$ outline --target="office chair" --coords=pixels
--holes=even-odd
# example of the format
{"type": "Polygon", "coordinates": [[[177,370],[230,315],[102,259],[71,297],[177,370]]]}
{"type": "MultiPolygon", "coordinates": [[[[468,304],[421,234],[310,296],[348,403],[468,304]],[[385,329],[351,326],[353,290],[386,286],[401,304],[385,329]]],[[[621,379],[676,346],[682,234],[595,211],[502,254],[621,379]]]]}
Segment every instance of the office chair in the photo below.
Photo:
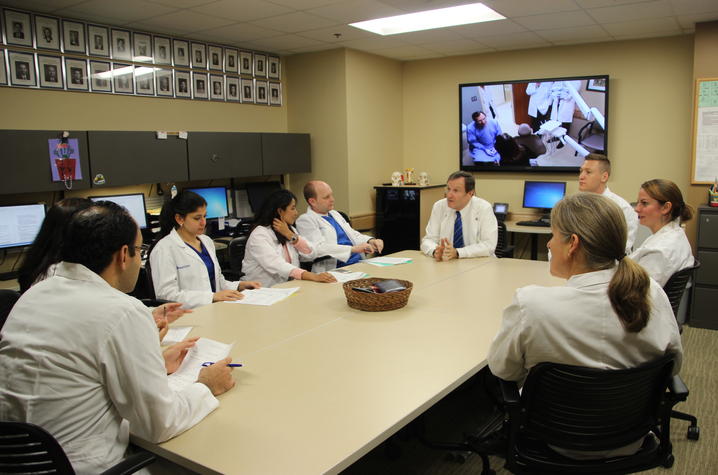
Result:
{"type": "Polygon", "coordinates": [[[505,223],[502,221],[498,221],[498,237],[497,244],[495,252],[496,256],[500,258],[513,258],[514,248],[516,248],[512,245],[509,245],[508,240],[508,235],[505,223]]]}
{"type": "MultiPolygon", "coordinates": [[[[679,320],[679,311],[682,298],[686,292],[688,283],[694,280],[695,273],[700,267],[700,262],[694,258],[694,265],[678,271],[671,276],[663,288],[668,297],[678,324],[680,330],[682,333],[682,325],[679,320]]],[[[690,422],[687,432],[687,438],[691,440],[698,440],[700,436],[700,429],[697,424],[697,420],[696,416],[673,410],[670,417],[690,422]]]]}
{"type": "Polygon", "coordinates": [[[247,242],[249,235],[242,235],[232,239],[228,244],[229,268],[222,271],[224,276],[229,280],[234,281],[240,280],[244,274],[241,270],[247,242]]]}
{"type": "Polygon", "coordinates": [[[8,316],[14,305],[20,297],[20,293],[18,291],[6,289],[0,289],[0,330],[1,330],[8,316]]]}
{"type": "MultiPolygon", "coordinates": [[[[62,448],[52,435],[39,426],[30,423],[18,422],[0,421],[0,469],[1,473],[28,474],[47,473],[70,474],[75,473],[65,453],[62,448]]],[[[142,452],[131,455],[109,469],[103,472],[103,475],[120,475],[131,474],[154,462],[157,457],[147,452],[142,452]]]]}
{"type": "MultiPolygon", "coordinates": [[[[581,128],[578,133],[578,143],[587,149],[591,152],[605,152],[605,132],[596,121],[590,121],[581,128]]],[[[573,154],[577,155],[578,151],[573,154]]]]}

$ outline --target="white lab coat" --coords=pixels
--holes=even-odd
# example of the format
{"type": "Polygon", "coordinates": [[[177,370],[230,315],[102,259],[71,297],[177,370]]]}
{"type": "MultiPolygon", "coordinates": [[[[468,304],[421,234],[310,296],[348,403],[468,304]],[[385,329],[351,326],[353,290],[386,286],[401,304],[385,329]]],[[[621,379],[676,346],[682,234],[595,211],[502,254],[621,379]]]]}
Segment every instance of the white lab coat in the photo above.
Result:
{"type": "Polygon", "coordinates": [[[170,388],[158,339],[158,331],[150,311],[141,302],[113,288],[99,276],[80,264],[60,263],[55,276],[32,286],[16,303],[3,329],[0,349],[0,419],[30,422],[46,429],[59,441],[78,474],[97,474],[123,459],[127,446],[130,432],[155,444],[173,437],[196,424],[220,404],[205,385],[196,383],[177,391],[170,388]]]}
{"type": "MultiPolygon", "coordinates": [[[[296,226],[299,234],[310,242],[315,248],[316,257],[331,256],[331,258],[314,263],[312,267],[312,272],[319,273],[335,269],[337,265],[337,260],[345,262],[351,257],[351,246],[337,244],[337,234],[335,228],[318,213],[308,207],[306,214],[302,214],[296,221],[296,226]]],[[[332,209],[329,213],[343,229],[353,245],[365,243],[373,237],[364,235],[353,229],[344,219],[339,212],[332,209]]]]}
{"type": "MultiPolygon", "coordinates": [[[[157,298],[183,303],[185,307],[192,308],[212,303],[213,296],[206,266],[198,254],[185,243],[175,229],[156,244],[149,257],[154,290],[157,298]]],[[[226,281],[222,275],[220,266],[216,257],[215,247],[212,239],[205,235],[198,235],[199,239],[207,250],[214,264],[216,288],[217,291],[229,289],[236,290],[240,282],[226,281]]]]}
{"type": "Polygon", "coordinates": [[[488,364],[493,374],[505,380],[523,381],[531,368],[542,361],[604,369],[632,368],[660,357],[669,352],[676,354],[674,375],[680,370],[682,355],[681,338],[673,312],[667,297],[658,284],[652,279],[649,292],[651,311],[647,325],[638,333],[626,332],[612,308],[607,295],[609,283],[616,268],[575,275],[569,278],[565,286],[547,287],[532,285],[517,289],[512,304],[504,310],[501,327],[494,339],[488,353],[488,364]]]}
{"type": "Polygon", "coordinates": [[[550,95],[552,84],[552,82],[540,82],[537,87],[535,81],[528,84],[526,90],[526,94],[530,96],[528,108],[528,115],[535,118],[538,113],[545,115],[552,103],[552,99],[550,95]]]}
{"type": "MultiPolygon", "coordinates": [[[[280,244],[273,230],[267,226],[257,226],[251,233],[247,241],[242,267],[246,279],[252,281],[259,281],[263,287],[270,287],[276,284],[288,281],[293,270],[299,267],[299,258],[300,254],[295,247],[287,242],[286,246],[291,262],[287,262],[284,253],[285,246],[280,244]]],[[[313,250],[308,254],[301,254],[306,260],[313,260],[316,256],[312,243],[308,242],[309,247],[313,250]]]]}
{"type": "MultiPolygon", "coordinates": [[[[498,226],[492,206],[486,201],[474,196],[461,211],[463,236],[465,246],[457,250],[459,258],[465,258],[489,256],[493,256],[496,248],[498,237],[498,226]]],[[[441,238],[448,238],[449,242],[453,242],[453,233],[456,216],[454,210],[448,206],[446,197],[436,202],[433,206],[431,215],[426,228],[426,233],[421,244],[421,251],[431,257],[441,238]]]]}
{"type": "Polygon", "coordinates": [[[602,194],[605,197],[610,199],[620,207],[625,217],[627,228],[627,233],[626,252],[628,255],[632,251],[635,240],[639,222],[637,213],[633,207],[624,199],[618,195],[610,191],[610,190],[607,186],[602,194]]]}
{"type": "Polygon", "coordinates": [[[663,287],[669,279],[675,272],[693,265],[694,261],[692,250],[684,231],[679,224],[679,220],[675,219],[664,226],[645,240],[640,247],[631,253],[630,257],[644,267],[648,274],[663,287]]]}
{"type": "Polygon", "coordinates": [[[553,82],[551,87],[552,109],[550,118],[563,123],[572,122],[576,104],[574,99],[568,88],[570,84],[578,92],[582,81],[575,81],[559,81],[553,82]]]}

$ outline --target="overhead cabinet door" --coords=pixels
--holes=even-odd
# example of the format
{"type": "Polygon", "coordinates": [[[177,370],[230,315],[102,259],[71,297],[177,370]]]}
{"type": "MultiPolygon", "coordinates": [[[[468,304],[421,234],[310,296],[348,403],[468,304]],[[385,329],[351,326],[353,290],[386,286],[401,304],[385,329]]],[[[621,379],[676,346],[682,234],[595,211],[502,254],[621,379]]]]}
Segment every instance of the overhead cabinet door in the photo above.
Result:
{"type": "Polygon", "coordinates": [[[262,133],[262,140],[263,175],[276,175],[288,173],[294,173],[311,172],[311,161],[310,138],[310,134],[284,133],[262,133]]]}
{"type": "Polygon", "coordinates": [[[262,175],[261,139],[259,133],[219,132],[190,132],[188,138],[189,179],[194,180],[239,177],[258,176],[262,175]]]}

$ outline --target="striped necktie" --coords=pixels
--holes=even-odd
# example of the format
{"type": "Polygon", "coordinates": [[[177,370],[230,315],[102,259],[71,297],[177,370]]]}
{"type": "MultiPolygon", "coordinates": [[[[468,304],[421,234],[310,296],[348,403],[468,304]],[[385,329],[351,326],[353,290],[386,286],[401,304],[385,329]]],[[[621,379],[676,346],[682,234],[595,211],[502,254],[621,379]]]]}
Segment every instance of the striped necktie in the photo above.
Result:
{"type": "Polygon", "coordinates": [[[461,215],[459,211],[456,211],[456,217],[454,225],[453,244],[454,248],[463,248],[464,246],[463,231],[461,215]]]}

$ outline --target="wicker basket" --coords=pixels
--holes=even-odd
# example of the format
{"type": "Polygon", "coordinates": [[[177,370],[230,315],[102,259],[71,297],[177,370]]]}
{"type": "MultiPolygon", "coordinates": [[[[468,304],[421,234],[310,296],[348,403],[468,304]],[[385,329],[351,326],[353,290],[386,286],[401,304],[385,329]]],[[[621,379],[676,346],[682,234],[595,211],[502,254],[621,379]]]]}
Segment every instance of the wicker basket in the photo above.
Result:
{"type": "Polygon", "coordinates": [[[352,290],[353,287],[368,287],[377,282],[388,279],[382,278],[366,278],[344,282],[343,287],[348,305],[352,308],[365,311],[373,311],[371,312],[394,310],[404,307],[407,302],[413,286],[412,282],[403,280],[395,279],[407,288],[401,291],[385,293],[369,293],[352,290]]]}

